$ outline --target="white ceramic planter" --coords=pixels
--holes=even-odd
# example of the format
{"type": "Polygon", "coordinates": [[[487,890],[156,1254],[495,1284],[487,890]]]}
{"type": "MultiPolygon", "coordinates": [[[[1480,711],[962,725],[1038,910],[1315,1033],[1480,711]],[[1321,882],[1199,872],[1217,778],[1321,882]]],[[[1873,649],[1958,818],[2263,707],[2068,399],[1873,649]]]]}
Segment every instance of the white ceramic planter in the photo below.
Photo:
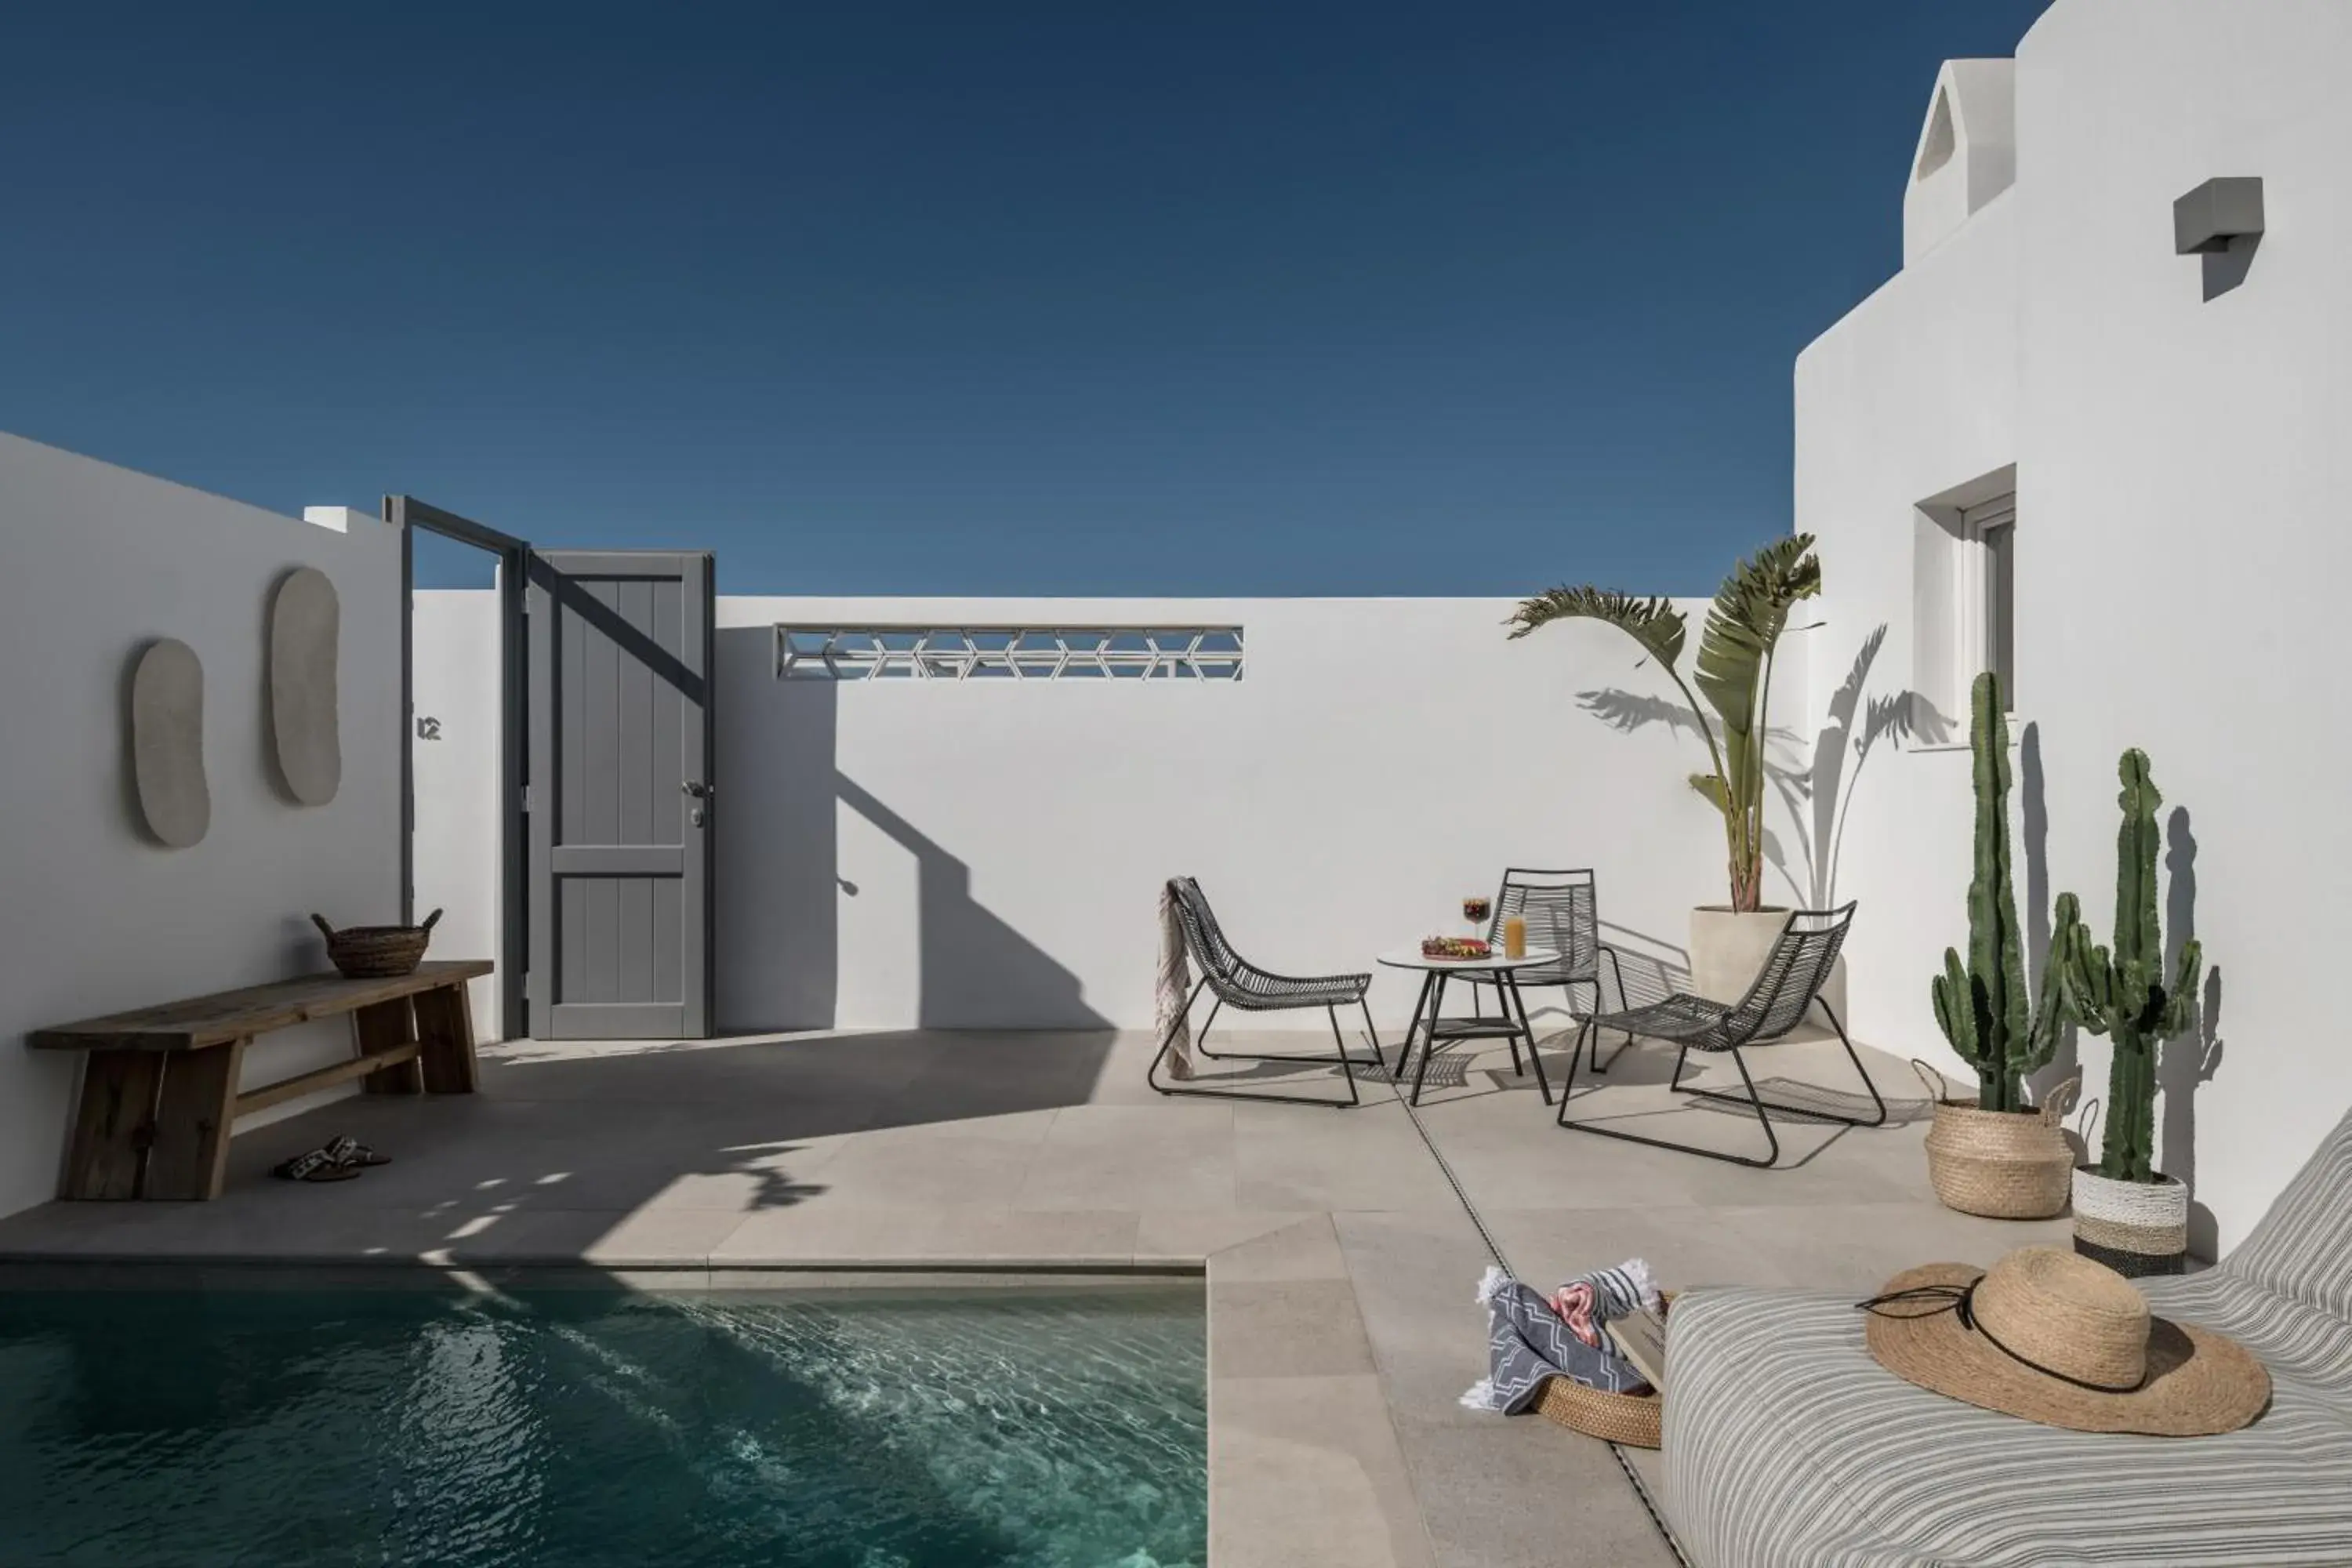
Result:
{"type": "Polygon", "coordinates": [[[2180,1273],[2186,1265],[2189,1189],[2175,1178],[2161,1175],[2152,1184],[2109,1180],[2086,1165],[2074,1171],[2072,1188],[2075,1250],[2129,1277],[2180,1273]]]}
{"type": "MultiPolygon", "coordinates": [[[[1690,912],[1689,937],[1693,994],[1713,1000],[1734,1004],[1744,995],[1759,973],[1790,916],[1786,907],[1738,913],[1724,906],[1698,906],[1690,912]]],[[[1842,1020],[1845,1017],[1845,961],[1841,955],[1822,994],[1842,1020]]],[[[1822,1022],[1815,1013],[1812,1023],[1822,1022]]]]}

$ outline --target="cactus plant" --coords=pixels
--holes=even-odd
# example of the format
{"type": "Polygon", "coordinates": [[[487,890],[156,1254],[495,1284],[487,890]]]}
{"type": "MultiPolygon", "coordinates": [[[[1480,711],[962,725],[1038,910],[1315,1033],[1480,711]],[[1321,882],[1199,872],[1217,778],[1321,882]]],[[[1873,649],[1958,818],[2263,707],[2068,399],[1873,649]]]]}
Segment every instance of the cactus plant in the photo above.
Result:
{"type": "Polygon", "coordinates": [[[2153,1170],[2157,1050],[2161,1043],[2184,1032],[2195,1020],[2202,951],[2194,938],[2183,943],[2172,985],[2167,987],[2156,889],[2157,809],[2161,804],[2145,752],[2132,748],[2119,761],[2121,823],[2117,843],[2117,884],[2113,950],[2094,944],[2079,924],[2061,936],[2067,1005],[2084,1028],[2110,1038],[2113,1052],[2104,1142],[2098,1173],[2112,1180],[2147,1184],[2158,1179],[2153,1170]]]}
{"type": "Polygon", "coordinates": [[[2023,1076],[2049,1063],[2069,1008],[2056,957],[2078,922],[2078,904],[2071,893],[2058,900],[2053,952],[2038,1003],[2028,993],[2013,886],[2008,806],[2011,781],[2007,728],[1997,676],[1989,671],[1978,676],[1971,692],[1971,742],[1976,816],[1974,843],[1975,872],[1968,894],[1969,954],[1965,968],[1957,950],[1946,949],[1944,973],[1931,980],[1931,996],[1937,1023],[1955,1051],[1976,1070],[1979,1080],[1979,1108],[1990,1111],[2027,1110],[2023,1076]]]}

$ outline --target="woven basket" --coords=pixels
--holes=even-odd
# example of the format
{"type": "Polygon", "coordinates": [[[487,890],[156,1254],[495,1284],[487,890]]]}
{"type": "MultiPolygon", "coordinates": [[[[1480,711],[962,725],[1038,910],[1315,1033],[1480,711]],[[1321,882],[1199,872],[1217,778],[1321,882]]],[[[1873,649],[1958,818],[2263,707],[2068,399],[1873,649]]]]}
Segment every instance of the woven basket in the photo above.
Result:
{"type": "Polygon", "coordinates": [[[1545,1417],[1591,1436],[1631,1447],[1654,1449],[1660,1447],[1662,1399],[1655,1392],[1640,1394],[1615,1394],[1590,1388],[1563,1374],[1546,1379],[1534,1408],[1545,1417]]]}
{"type": "Polygon", "coordinates": [[[353,978],[395,977],[411,973],[418,967],[428,945],[430,931],[444,911],[436,908],[420,925],[333,928],[323,917],[314,912],[310,918],[324,935],[330,959],[341,974],[353,978]]]}
{"type": "Polygon", "coordinates": [[[2059,1085],[2032,1111],[1985,1111],[1970,1100],[1941,1098],[1944,1084],[1937,1077],[1933,1087],[1938,1097],[1926,1143],[1931,1184],[1941,1204],[1962,1213],[2007,1219],[2043,1219],[2065,1211],[2075,1154],[2060,1122],[2080,1086],[2078,1077],[2059,1085]]]}
{"type": "MultiPolygon", "coordinates": [[[[1621,1445],[1653,1449],[1661,1447],[1662,1397],[1654,1391],[1635,1394],[1612,1393],[1591,1388],[1562,1374],[1545,1379],[1533,1409],[1542,1416],[1585,1435],[1621,1445]]],[[[1676,1292],[1663,1292],[1661,1297],[1670,1310],[1676,1292]]]]}
{"type": "Polygon", "coordinates": [[[2176,1178],[2161,1175],[2152,1184],[2112,1180],[2085,1166],[2073,1171],[2074,1250],[2131,1278],[2181,1273],[2185,1268],[2189,1208],[2187,1187],[2176,1178]]]}

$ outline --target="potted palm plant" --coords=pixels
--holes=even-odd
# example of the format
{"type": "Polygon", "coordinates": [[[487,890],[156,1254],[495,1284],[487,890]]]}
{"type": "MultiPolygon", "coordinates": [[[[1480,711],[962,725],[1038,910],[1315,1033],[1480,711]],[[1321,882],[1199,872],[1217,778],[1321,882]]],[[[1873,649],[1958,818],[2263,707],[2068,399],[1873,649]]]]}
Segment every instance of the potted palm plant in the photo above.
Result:
{"type": "Polygon", "coordinates": [[[1939,1097],[1926,1143],[1931,1182],[1941,1203],[1958,1211],[2002,1218],[2047,1218],[2066,1207],[2074,1151],[2059,1123],[2078,1079],[2069,1079],[2036,1108],[2027,1104],[2023,1076],[2049,1064],[2069,1011],[2060,955],[2078,924],[2078,902],[2071,892],[2059,897],[2054,920],[2056,932],[2039,1001],[2029,994],[2014,894],[2008,806],[2011,781],[2007,725],[1997,676],[1988,671],[1977,677],[1971,694],[1971,743],[1975,803],[1974,873],[1968,894],[1969,952],[1965,966],[1958,951],[1946,949],[1943,972],[1930,983],[1937,1023],[1956,1053],[1976,1071],[1979,1089],[1973,1100],[1939,1097]]]}
{"type": "Polygon", "coordinates": [[[1690,931],[1693,989],[1702,995],[1734,1001],[1748,988],[1787,919],[1788,910],[1763,904],[1768,716],[1775,650],[1795,603],[1818,595],[1822,578],[1811,534],[1797,534],[1773,542],[1737,565],[1719,588],[1706,617],[1693,676],[1687,680],[1678,665],[1688,636],[1684,613],[1664,597],[1642,598],[1589,585],[1559,587],[1524,601],[1507,623],[1514,639],[1559,619],[1599,620],[1622,630],[1665,671],[1687,702],[1710,754],[1711,772],[1689,775],[1689,784],[1720,813],[1726,833],[1729,900],[1693,910],[1690,931]]]}
{"type": "Polygon", "coordinates": [[[2087,1031],[2109,1037],[2113,1053],[2101,1159],[2096,1165],[2077,1167],[2073,1179],[2075,1249],[2129,1276],[2180,1272],[2186,1258],[2189,1194],[2184,1183],[2153,1169],[2157,1047],[2188,1030],[2195,1021],[2202,949],[2194,938],[2182,943],[2171,984],[2167,986],[2156,888],[2158,794],[2145,752],[2133,748],[2118,761],[2123,819],[2117,840],[2117,887],[2113,948],[2095,945],[2080,924],[2060,933],[2068,1006],[2087,1031]]]}

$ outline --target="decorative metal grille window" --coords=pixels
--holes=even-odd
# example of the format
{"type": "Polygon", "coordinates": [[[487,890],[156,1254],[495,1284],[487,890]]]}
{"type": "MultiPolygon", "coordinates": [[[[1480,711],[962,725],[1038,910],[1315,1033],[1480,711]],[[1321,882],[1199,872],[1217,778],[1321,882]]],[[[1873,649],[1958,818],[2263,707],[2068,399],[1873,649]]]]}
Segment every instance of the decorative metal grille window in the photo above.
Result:
{"type": "Polygon", "coordinates": [[[1244,635],[1241,626],[1095,626],[1087,627],[867,626],[846,628],[779,625],[775,626],[774,671],[780,679],[1170,679],[1240,680],[1244,672],[1244,635]]]}

